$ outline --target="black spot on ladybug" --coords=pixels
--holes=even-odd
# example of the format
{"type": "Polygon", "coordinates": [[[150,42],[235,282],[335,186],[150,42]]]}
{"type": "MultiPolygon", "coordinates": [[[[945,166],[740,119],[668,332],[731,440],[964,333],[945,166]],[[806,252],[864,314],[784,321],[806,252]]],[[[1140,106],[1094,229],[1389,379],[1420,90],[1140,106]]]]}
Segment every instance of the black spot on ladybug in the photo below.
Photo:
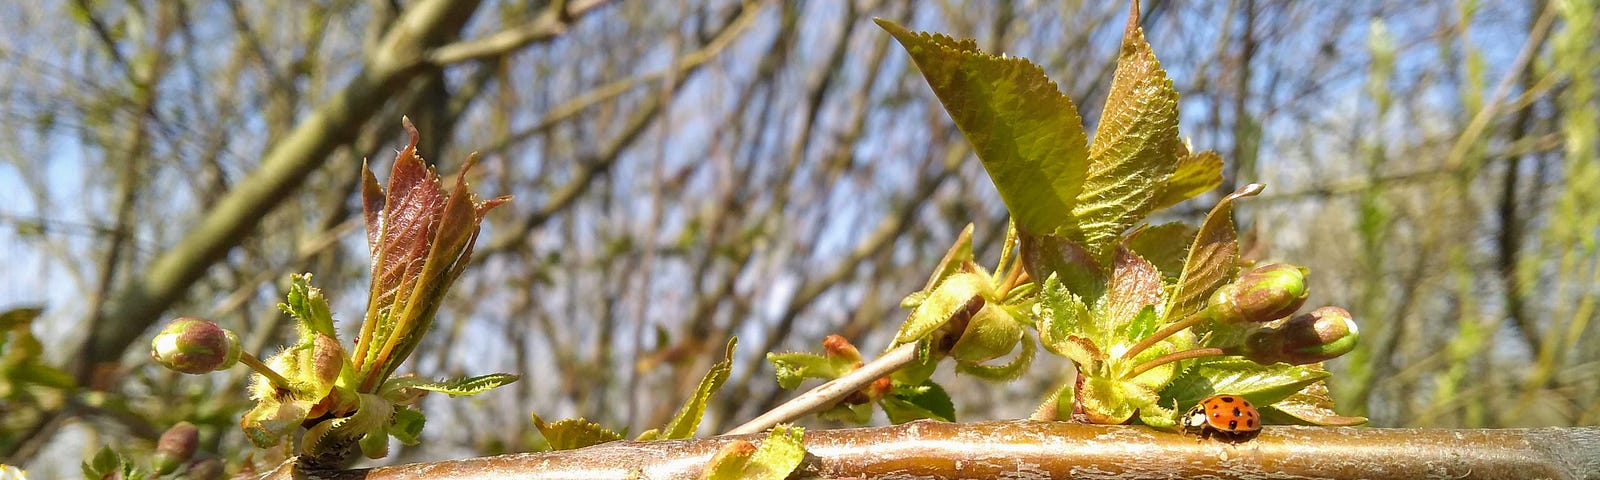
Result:
{"type": "Polygon", "coordinates": [[[1231,430],[1236,430],[1238,426],[1238,421],[1236,420],[1230,420],[1228,423],[1228,429],[1231,430]]]}
{"type": "Polygon", "coordinates": [[[1246,424],[1247,428],[1252,428],[1252,430],[1255,426],[1255,420],[1251,419],[1247,420],[1246,424]]]}
{"type": "Polygon", "coordinates": [[[1219,400],[1225,403],[1231,403],[1235,400],[1233,397],[1229,396],[1221,396],[1223,397],[1219,397],[1219,400]]]}
{"type": "Polygon", "coordinates": [[[1239,408],[1235,407],[1232,411],[1232,413],[1234,417],[1238,417],[1242,416],[1242,412],[1239,408]]]}

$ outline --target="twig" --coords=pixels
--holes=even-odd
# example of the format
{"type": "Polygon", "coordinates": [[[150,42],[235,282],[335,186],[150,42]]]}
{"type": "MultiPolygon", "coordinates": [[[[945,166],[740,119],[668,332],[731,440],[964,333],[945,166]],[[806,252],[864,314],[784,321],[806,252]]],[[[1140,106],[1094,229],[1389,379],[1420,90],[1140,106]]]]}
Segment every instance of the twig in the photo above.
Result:
{"type": "Polygon", "coordinates": [[[819,386],[727,432],[726,436],[761,432],[779,423],[790,421],[832,406],[849,394],[916,361],[917,343],[908,343],[890,350],[883,355],[848,374],[819,386]]]}
{"type": "MultiPolygon", "coordinates": [[[[1251,479],[1318,478],[1414,479],[1419,478],[1482,479],[1528,478],[1600,479],[1600,427],[1517,429],[1408,429],[1269,426],[1255,439],[1235,444],[1154,430],[1144,426],[1111,426],[1021,420],[958,424],[921,421],[890,427],[808,431],[803,438],[808,457],[797,476],[876,478],[986,479],[1081,478],[1157,479],[1202,477],[1251,479]]],[[[697,478],[707,461],[722,445],[737,440],[760,442],[761,434],[653,442],[613,442],[582,449],[534,454],[517,454],[349,471],[296,471],[290,466],[281,467],[262,479],[382,479],[425,478],[432,480],[492,478],[639,478],[662,479],[697,478]]]]}

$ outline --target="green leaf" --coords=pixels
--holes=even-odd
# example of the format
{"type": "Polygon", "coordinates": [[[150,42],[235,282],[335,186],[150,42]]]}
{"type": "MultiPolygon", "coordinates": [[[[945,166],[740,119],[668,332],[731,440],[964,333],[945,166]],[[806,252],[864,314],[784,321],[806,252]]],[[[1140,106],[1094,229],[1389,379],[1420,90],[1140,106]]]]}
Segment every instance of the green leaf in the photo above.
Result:
{"type": "Polygon", "coordinates": [[[1264,423],[1327,426],[1355,426],[1367,423],[1367,418],[1356,416],[1343,416],[1334,411],[1334,402],[1329,394],[1324,380],[1319,380],[1288,397],[1275,403],[1260,408],[1264,423]]]}
{"type": "Polygon", "coordinates": [[[292,275],[290,288],[285,302],[279,304],[280,309],[296,319],[302,342],[312,337],[311,333],[317,333],[337,339],[337,334],[327,300],[320,289],[310,286],[311,273],[292,275]]]}
{"type": "Polygon", "coordinates": [[[1138,408],[1136,399],[1130,398],[1129,391],[1138,386],[1127,381],[1106,377],[1089,377],[1082,384],[1082,389],[1074,393],[1083,407],[1085,417],[1090,423],[1101,424],[1122,424],[1132,417],[1138,408]]]}
{"type": "Polygon", "coordinates": [[[400,408],[395,411],[393,422],[388,428],[388,433],[408,446],[417,445],[420,441],[420,435],[426,421],[425,417],[419,410],[412,408],[400,408]]]}
{"type": "Polygon", "coordinates": [[[930,294],[908,317],[906,321],[901,327],[895,339],[896,344],[910,343],[922,339],[947,323],[957,313],[965,310],[975,297],[983,297],[985,292],[992,292],[993,286],[987,275],[970,272],[961,272],[950,276],[936,286],[930,294]]]}
{"type": "Polygon", "coordinates": [[[1106,282],[1102,262],[1094,258],[1080,243],[1064,237],[1032,235],[1019,231],[1019,250],[1024,267],[1030,277],[1036,279],[1056,276],[1061,285],[1087,302],[1100,298],[1103,294],[1106,282]]]}
{"type": "Polygon", "coordinates": [[[695,393],[661,430],[660,439],[684,439],[692,437],[696,432],[710,397],[716,393],[729,376],[737,341],[736,338],[730,340],[726,348],[724,360],[712,366],[711,370],[704,376],[695,393]]]}
{"type": "Polygon", "coordinates": [[[55,367],[35,361],[31,361],[11,370],[13,380],[23,383],[53,388],[63,390],[70,390],[76,388],[76,380],[72,375],[55,367]]]}
{"type": "Polygon", "coordinates": [[[1081,299],[1061,285],[1055,277],[1049,277],[1041,286],[1038,306],[1039,323],[1038,330],[1040,341],[1047,350],[1070,359],[1081,366],[1092,365],[1104,357],[1098,348],[1086,338],[1099,336],[1092,321],[1087,307],[1081,299]]]}
{"type": "Polygon", "coordinates": [[[301,447],[304,454],[314,458],[327,458],[334,459],[333,463],[343,456],[352,441],[362,442],[362,451],[370,458],[381,458],[387,451],[388,426],[395,413],[394,404],[374,394],[360,394],[358,407],[353,415],[321,421],[309,429],[304,436],[301,447]],[[373,436],[382,437],[382,441],[371,439],[366,438],[373,436]]]}
{"type": "MultiPolygon", "coordinates": [[[[1113,262],[1113,273],[1104,302],[1104,308],[1100,311],[1097,320],[1102,323],[1098,330],[1105,333],[1127,331],[1127,324],[1135,320],[1141,311],[1150,306],[1160,304],[1163,300],[1161,274],[1156,268],[1136,253],[1124,248],[1118,248],[1113,262]]],[[[1111,339],[1103,337],[1099,340],[1108,345],[1111,339]]]]}
{"type": "Polygon", "coordinates": [[[1153,305],[1146,305],[1138,313],[1133,320],[1123,325],[1119,332],[1119,340],[1132,345],[1149,336],[1157,330],[1158,326],[1157,316],[1153,305]]]}
{"type": "Polygon", "coordinates": [[[710,461],[700,477],[703,480],[742,480],[743,469],[757,448],[754,444],[744,440],[733,440],[719,448],[710,461]]]}
{"type": "Polygon", "coordinates": [[[1073,224],[1072,211],[1089,168],[1086,135],[1075,106],[1037,66],[1019,57],[994,56],[981,52],[972,39],[957,41],[942,34],[913,33],[888,20],[874,19],[903,45],[969,143],[989,174],[1019,229],[1034,234],[1052,234],[1073,224]]]}
{"type": "Polygon", "coordinates": [[[1142,227],[1129,235],[1124,245],[1151,263],[1169,280],[1175,281],[1180,277],[1189,247],[1195,237],[1196,229],[1180,222],[1172,222],[1159,225],[1142,227]]]}
{"type": "Polygon", "coordinates": [[[0,314],[0,331],[16,329],[25,329],[31,326],[32,321],[42,314],[43,307],[21,307],[8,310],[0,314]]]}
{"type": "Polygon", "coordinates": [[[1179,160],[1175,170],[1169,178],[1160,195],[1156,198],[1152,211],[1164,209],[1204,193],[1221,185],[1223,164],[1222,157],[1216,152],[1210,150],[1184,156],[1179,160]]]}
{"type": "Polygon", "coordinates": [[[889,394],[881,399],[882,406],[890,421],[895,424],[899,424],[921,419],[933,419],[948,422],[955,422],[955,412],[953,403],[947,392],[938,384],[930,380],[918,385],[895,384],[889,394]]]}
{"type": "Polygon", "coordinates": [[[451,381],[432,381],[413,378],[395,378],[386,383],[384,390],[415,389],[447,394],[453,396],[466,396],[475,395],[517,381],[521,376],[505,373],[494,373],[451,381]]]}
{"type": "Polygon", "coordinates": [[[853,405],[842,402],[817,414],[818,418],[825,420],[834,421],[859,425],[864,425],[870,422],[873,409],[870,403],[853,405]]]}
{"type": "Polygon", "coordinates": [[[957,362],[957,370],[981,379],[993,381],[1009,381],[1020,377],[1027,369],[1034,357],[1036,348],[1035,343],[1032,339],[1024,335],[1020,339],[1022,350],[1011,362],[999,365],[990,365],[962,362],[957,362]]]}
{"type": "Polygon", "coordinates": [[[1163,430],[1174,430],[1176,426],[1177,411],[1173,409],[1161,406],[1158,404],[1152,404],[1140,408],[1138,412],[1140,423],[1163,430]]]}
{"type": "Polygon", "coordinates": [[[1213,394],[1229,394],[1241,396],[1259,407],[1272,405],[1298,392],[1309,385],[1330,376],[1328,372],[1303,366],[1291,366],[1286,364],[1262,365],[1239,358],[1227,358],[1200,362],[1182,373],[1163,390],[1161,396],[1165,403],[1176,401],[1180,408],[1186,408],[1213,394]]]}
{"type": "Polygon", "coordinates": [[[974,261],[972,242],[972,233],[974,229],[974,225],[970,223],[965,226],[939,263],[922,291],[926,292],[930,291],[947,277],[962,270],[965,265],[974,261]]]}
{"type": "Polygon", "coordinates": [[[1156,199],[1187,152],[1178,135],[1178,95],[1146,41],[1138,24],[1138,12],[1134,9],[1125,30],[1120,57],[1107,100],[1089,152],[1090,165],[1082,189],[1072,210],[1084,245],[1094,258],[1105,260],[1110,258],[1121,234],[1142,219],[1156,206],[1156,199]]]}
{"type": "Polygon", "coordinates": [[[805,378],[817,378],[829,380],[836,378],[840,375],[829,360],[821,355],[805,352],[770,353],[766,355],[766,360],[774,366],[778,384],[785,389],[796,389],[805,378]]]}
{"type": "Polygon", "coordinates": [[[1055,420],[1067,421],[1074,419],[1074,411],[1077,404],[1076,395],[1076,389],[1077,377],[1065,382],[1052,393],[1041,408],[1046,408],[1053,405],[1055,412],[1055,420]]]}
{"type": "Polygon", "coordinates": [[[1237,278],[1239,267],[1239,247],[1232,212],[1235,199],[1257,195],[1264,187],[1259,184],[1249,184],[1222,199],[1208,214],[1195,237],[1184,264],[1183,272],[1166,308],[1166,318],[1170,321],[1181,320],[1204,309],[1208,298],[1213,291],[1237,278]]]}
{"type": "Polygon", "coordinates": [[[109,446],[103,446],[92,458],[90,462],[84,465],[84,473],[88,476],[97,480],[108,474],[120,471],[122,463],[120,455],[109,446]]]}
{"type": "Polygon", "coordinates": [[[530,414],[536,427],[547,442],[551,450],[559,451],[580,448],[624,439],[623,436],[596,423],[581,418],[567,419],[552,423],[547,423],[536,414],[530,414]]]}
{"type": "Polygon", "coordinates": [[[742,469],[739,478],[751,480],[784,480],[798,467],[805,457],[805,452],[802,440],[804,429],[800,427],[787,425],[778,425],[772,429],[768,436],[748,459],[742,469]]]}

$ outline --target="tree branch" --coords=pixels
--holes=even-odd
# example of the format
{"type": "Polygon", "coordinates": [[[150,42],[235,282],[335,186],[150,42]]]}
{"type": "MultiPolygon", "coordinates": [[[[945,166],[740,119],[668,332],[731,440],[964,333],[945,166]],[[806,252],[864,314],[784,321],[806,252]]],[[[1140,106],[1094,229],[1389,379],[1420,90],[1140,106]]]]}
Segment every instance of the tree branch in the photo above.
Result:
{"type": "MultiPolygon", "coordinates": [[[[1600,427],[1482,430],[1347,428],[1282,426],[1268,427],[1255,439],[1236,444],[1153,430],[1142,426],[1111,426],[1017,420],[959,424],[921,421],[890,427],[807,431],[804,438],[808,458],[800,467],[802,477],[1017,479],[1083,477],[1131,479],[1200,477],[1249,479],[1316,478],[1414,479],[1419,478],[1486,479],[1521,478],[1600,479],[1600,427]]],[[[653,442],[614,442],[576,450],[531,454],[517,454],[359,470],[324,472],[296,471],[286,464],[262,479],[351,479],[592,478],[695,478],[719,447],[736,439],[759,443],[764,435],[750,435],[653,442]]]]}
{"type": "Polygon", "coordinates": [[[503,30],[485,37],[457,42],[441,46],[427,54],[427,62],[439,66],[498,56],[515,51],[531,44],[549,40],[565,32],[574,19],[609,2],[609,0],[586,0],[568,1],[563,0],[554,2],[530,22],[503,30]]]}

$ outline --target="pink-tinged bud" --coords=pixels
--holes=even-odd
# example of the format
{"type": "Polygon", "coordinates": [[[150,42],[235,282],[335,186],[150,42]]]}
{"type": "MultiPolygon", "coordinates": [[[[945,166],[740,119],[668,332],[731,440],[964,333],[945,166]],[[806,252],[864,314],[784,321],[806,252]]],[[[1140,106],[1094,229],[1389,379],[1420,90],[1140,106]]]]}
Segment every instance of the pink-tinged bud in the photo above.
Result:
{"type": "Polygon", "coordinates": [[[220,460],[213,458],[210,458],[193,462],[188,465],[184,478],[195,480],[221,480],[224,476],[224,467],[220,460]]]}
{"type": "Polygon", "coordinates": [[[1341,356],[1353,350],[1358,340],[1358,329],[1347,309],[1333,306],[1325,306],[1304,314],[1296,316],[1275,328],[1265,328],[1250,335],[1242,346],[1244,350],[1244,356],[1257,363],[1268,364],[1280,362],[1299,365],[1321,362],[1341,356]]]}
{"type": "Polygon", "coordinates": [[[197,449],[199,438],[198,428],[190,422],[182,421],[168,429],[159,438],[153,457],[153,467],[157,475],[165,475],[174,471],[181,464],[191,458],[197,449]]]}
{"type": "Polygon", "coordinates": [[[1206,313],[1218,323],[1269,322],[1290,316],[1304,304],[1309,294],[1305,279],[1308,269],[1288,264],[1271,264],[1251,270],[1232,283],[1218,288],[1209,299],[1206,313]]]}
{"type": "Polygon", "coordinates": [[[828,357],[834,359],[841,359],[851,362],[861,362],[862,358],[857,348],[844,337],[836,334],[831,334],[824,338],[823,345],[824,349],[828,357]]]}
{"type": "Polygon", "coordinates": [[[232,367],[238,361],[241,351],[238,338],[233,332],[223,329],[211,321],[190,317],[181,317],[174,320],[159,332],[152,342],[152,357],[158,363],[172,370],[190,374],[202,374],[232,367]]]}

